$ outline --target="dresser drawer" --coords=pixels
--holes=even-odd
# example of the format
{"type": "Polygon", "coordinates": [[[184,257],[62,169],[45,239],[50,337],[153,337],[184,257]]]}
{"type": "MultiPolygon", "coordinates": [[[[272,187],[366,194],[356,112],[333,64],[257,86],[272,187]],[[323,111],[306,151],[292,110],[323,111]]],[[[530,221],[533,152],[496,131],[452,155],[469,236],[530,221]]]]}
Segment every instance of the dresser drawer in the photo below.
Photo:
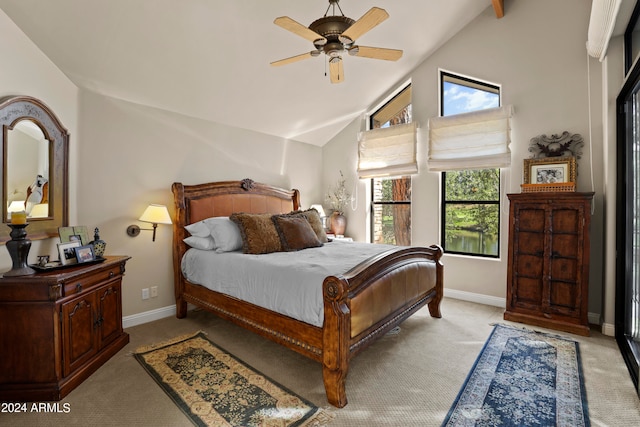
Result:
{"type": "Polygon", "coordinates": [[[109,268],[100,270],[90,275],[82,276],[64,283],[64,292],[63,296],[68,296],[76,294],[100,284],[120,276],[122,275],[120,265],[114,265],[109,268]]]}

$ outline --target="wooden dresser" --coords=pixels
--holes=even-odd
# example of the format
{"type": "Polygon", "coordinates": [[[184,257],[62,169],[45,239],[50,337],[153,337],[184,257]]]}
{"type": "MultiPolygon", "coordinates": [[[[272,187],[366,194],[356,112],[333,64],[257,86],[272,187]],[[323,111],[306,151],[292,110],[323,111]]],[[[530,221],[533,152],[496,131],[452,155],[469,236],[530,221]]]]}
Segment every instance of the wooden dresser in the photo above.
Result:
{"type": "Polygon", "coordinates": [[[122,329],[122,312],[121,285],[128,256],[108,256],[104,262],[87,265],[80,265],[26,276],[0,278],[0,393],[0,401],[24,402],[33,401],[56,401],[63,398],[129,342],[129,336],[122,329]]]}
{"type": "Polygon", "coordinates": [[[506,309],[503,319],[589,336],[588,300],[590,244],[589,233],[593,193],[565,192],[530,193],[508,194],[510,205],[509,241],[506,309]]]}

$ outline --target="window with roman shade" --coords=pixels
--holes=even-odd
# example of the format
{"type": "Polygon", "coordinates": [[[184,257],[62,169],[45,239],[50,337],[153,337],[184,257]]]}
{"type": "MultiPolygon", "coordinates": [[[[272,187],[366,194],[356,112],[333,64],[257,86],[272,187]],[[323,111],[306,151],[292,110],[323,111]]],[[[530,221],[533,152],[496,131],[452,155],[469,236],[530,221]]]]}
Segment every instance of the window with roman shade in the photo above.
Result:
{"type": "Polygon", "coordinates": [[[404,176],[418,173],[416,148],[417,144],[417,127],[415,123],[407,123],[383,128],[369,130],[358,134],[359,155],[358,168],[358,175],[360,179],[390,176],[404,176]]]}
{"type": "Polygon", "coordinates": [[[510,122],[513,110],[513,106],[504,106],[448,116],[430,118],[429,123],[429,138],[428,171],[445,171],[509,167],[511,162],[510,141],[510,122]]]}

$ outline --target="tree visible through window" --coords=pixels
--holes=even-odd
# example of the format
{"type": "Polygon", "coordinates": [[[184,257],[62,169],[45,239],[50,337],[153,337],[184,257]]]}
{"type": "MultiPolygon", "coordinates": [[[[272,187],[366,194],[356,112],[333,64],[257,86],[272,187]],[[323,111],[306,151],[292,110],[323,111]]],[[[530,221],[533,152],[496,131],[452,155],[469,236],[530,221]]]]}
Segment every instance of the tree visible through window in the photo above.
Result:
{"type": "MultiPolygon", "coordinates": [[[[376,243],[403,245],[411,245],[411,177],[399,177],[397,178],[372,178],[371,217],[371,242],[376,243]]],[[[378,110],[370,116],[370,129],[382,128],[412,122],[411,95],[411,86],[409,85],[378,110]]]]}
{"type": "MultiPolygon", "coordinates": [[[[442,173],[442,244],[445,252],[492,257],[499,257],[500,168],[493,169],[448,171],[442,173]]],[[[500,107],[500,98],[499,87],[446,73],[441,71],[441,110],[443,116],[496,107],[500,107]]]]}

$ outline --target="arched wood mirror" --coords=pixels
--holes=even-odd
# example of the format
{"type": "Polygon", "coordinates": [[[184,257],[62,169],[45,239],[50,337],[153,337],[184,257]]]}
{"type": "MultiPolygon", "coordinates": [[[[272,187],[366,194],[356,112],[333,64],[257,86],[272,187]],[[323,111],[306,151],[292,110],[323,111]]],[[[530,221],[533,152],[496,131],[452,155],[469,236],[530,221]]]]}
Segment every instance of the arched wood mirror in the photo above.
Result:
{"type": "MultiPolygon", "coordinates": [[[[3,157],[0,184],[2,191],[2,224],[10,223],[12,212],[24,210],[27,214],[27,236],[32,240],[58,236],[58,227],[68,226],[68,153],[69,133],[50,109],[41,101],[35,98],[26,96],[11,96],[0,98],[0,123],[2,127],[0,142],[3,157]]],[[[10,228],[3,225],[0,229],[0,243],[9,240],[10,228]]]]}

